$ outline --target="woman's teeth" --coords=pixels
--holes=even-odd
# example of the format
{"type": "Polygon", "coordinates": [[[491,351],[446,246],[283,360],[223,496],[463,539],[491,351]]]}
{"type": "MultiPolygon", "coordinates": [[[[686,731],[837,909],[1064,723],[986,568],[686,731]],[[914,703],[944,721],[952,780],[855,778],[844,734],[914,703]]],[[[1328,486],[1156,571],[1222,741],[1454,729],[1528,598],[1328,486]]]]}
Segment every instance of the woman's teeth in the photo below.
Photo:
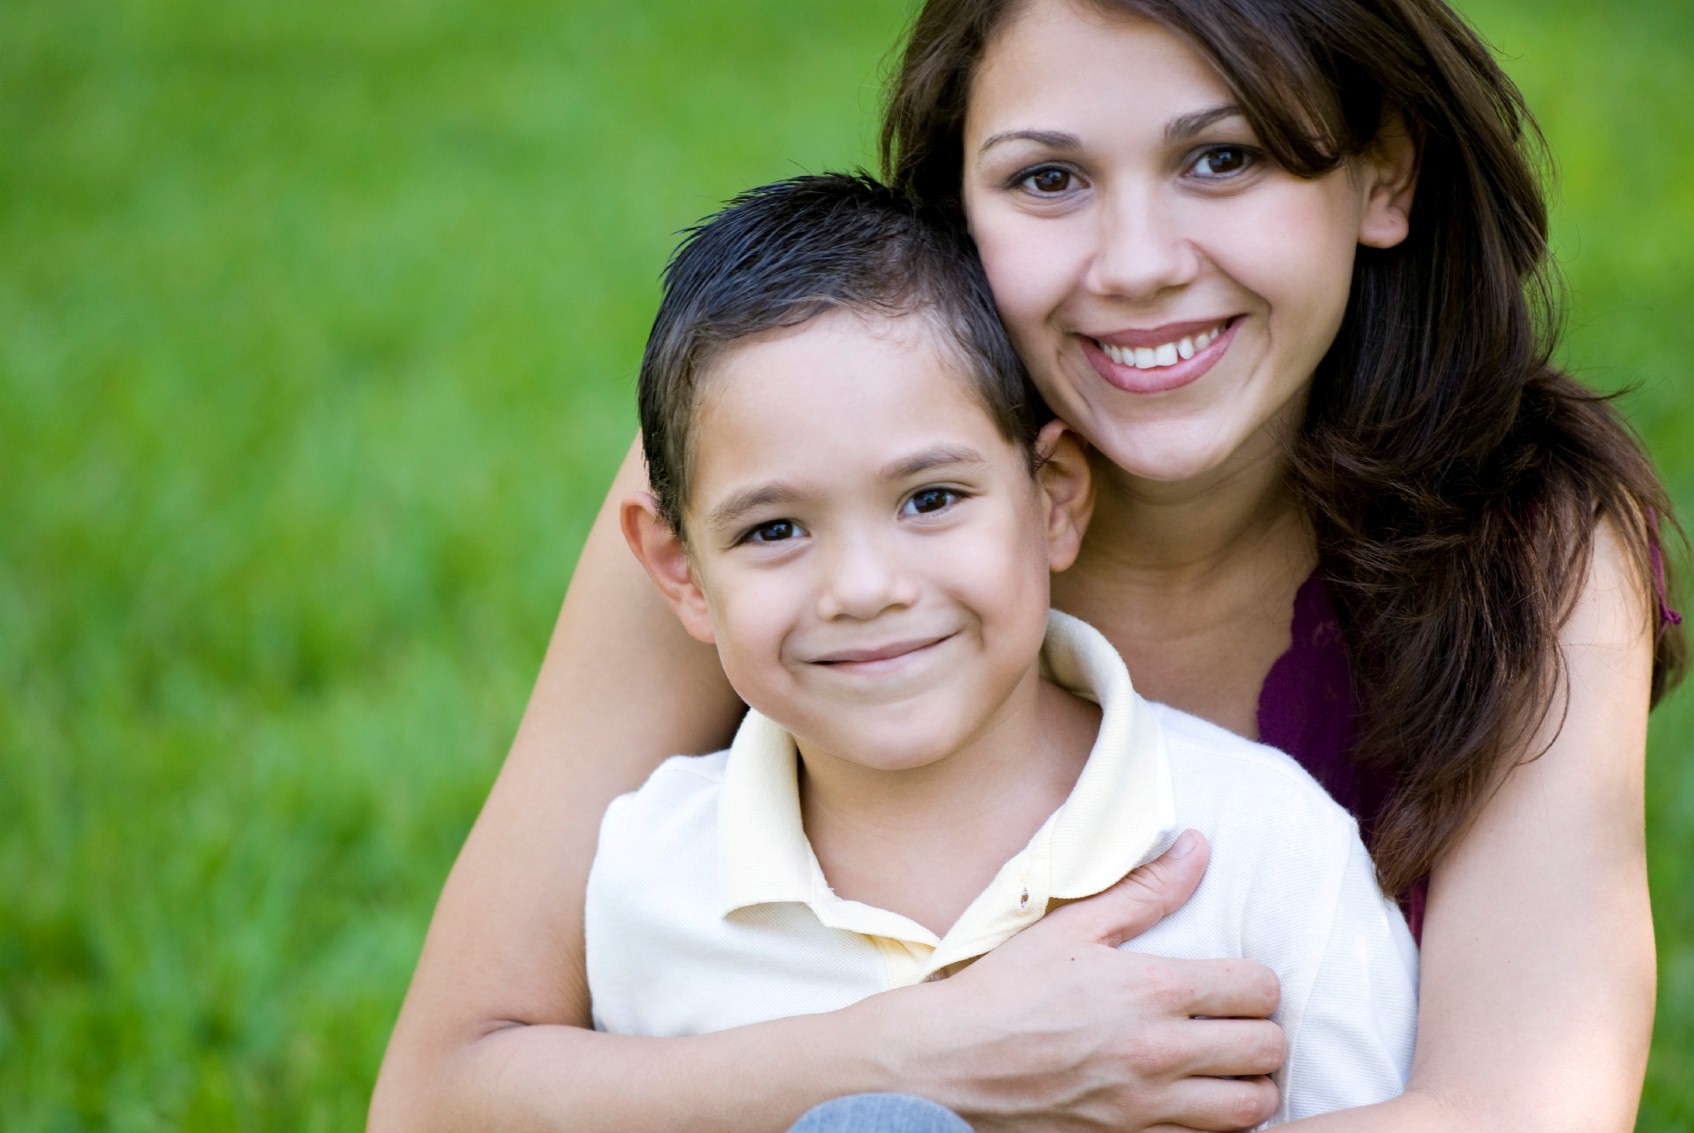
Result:
{"type": "Polygon", "coordinates": [[[1219,326],[1195,336],[1186,336],[1174,341],[1154,347],[1122,347],[1096,341],[1103,353],[1115,363],[1143,370],[1171,366],[1182,360],[1190,359],[1198,352],[1204,349],[1222,333],[1224,327],[1219,326]]]}

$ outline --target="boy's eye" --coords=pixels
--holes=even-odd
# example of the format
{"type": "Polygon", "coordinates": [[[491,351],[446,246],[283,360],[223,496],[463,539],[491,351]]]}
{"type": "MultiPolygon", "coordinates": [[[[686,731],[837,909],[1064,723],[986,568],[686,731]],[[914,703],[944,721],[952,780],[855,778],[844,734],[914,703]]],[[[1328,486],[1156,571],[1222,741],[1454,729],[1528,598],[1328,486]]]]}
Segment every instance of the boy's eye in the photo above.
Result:
{"type": "Polygon", "coordinates": [[[1234,145],[1216,145],[1202,151],[1191,166],[1193,172],[1203,178],[1227,178],[1243,172],[1253,164],[1254,154],[1246,147],[1234,145]]]}
{"type": "Polygon", "coordinates": [[[959,494],[947,488],[927,488],[914,493],[907,501],[902,511],[907,514],[930,514],[944,510],[959,499],[959,494]]]}
{"type": "Polygon", "coordinates": [[[755,543],[772,543],[790,540],[800,534],[800,528],[793,521],[782,519],[761,524],[750,529],[744,537],[744,541],[755,543]]]}

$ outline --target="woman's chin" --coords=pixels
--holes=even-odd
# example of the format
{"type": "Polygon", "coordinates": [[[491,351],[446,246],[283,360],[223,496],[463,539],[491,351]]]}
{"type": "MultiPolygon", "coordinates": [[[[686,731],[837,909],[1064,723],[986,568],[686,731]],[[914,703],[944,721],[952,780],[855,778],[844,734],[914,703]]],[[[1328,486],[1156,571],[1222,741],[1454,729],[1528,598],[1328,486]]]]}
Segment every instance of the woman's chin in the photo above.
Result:
{"type": "Polygon", "coordinates": [[[1149,429],[1142,427],[1092,442],[1098,461],[1096,473],[1115,479],[1173,487],[1209,483],[1249,463],[1239,446],[1218,445],[1215,438],[1195,437],[1191,443],[1183,443],[1185,438],[1172,435],[1148,436],[1149,429]]]}

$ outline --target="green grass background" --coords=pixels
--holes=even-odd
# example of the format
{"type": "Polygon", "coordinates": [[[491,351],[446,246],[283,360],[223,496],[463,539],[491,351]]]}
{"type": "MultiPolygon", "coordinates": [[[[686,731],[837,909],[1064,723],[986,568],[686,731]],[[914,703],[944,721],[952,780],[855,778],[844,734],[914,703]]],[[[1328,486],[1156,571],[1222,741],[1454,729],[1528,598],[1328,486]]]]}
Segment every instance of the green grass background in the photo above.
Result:
{"type": "MultiPolygon", "coordinates": [[[[741,187],[795,172],[869,161],[880,76],[906,15],[906,0],[509,0],[291,0],[11,0],[0,8],[0,1126],[12,1131],[356,1128],[439,886],[511,737],[586,525],[632,429],[633,373],[671,234],[741,187]]],[[[1565,359],[1599,387],[1638,386],[1627,401],[1685,512],[1694,504],[1694,419],[1688,387],[1694,305],[1694,9],[1676,0],[1473,0],[1467,6],[1541,113],[1563,176],[1555,233],[1575,301],[1565,359]]],[[[1686,756],[1694,689],[1656,714],[1650,768],[1651,859],[1661,959],[1659,1016],[1641,1129],[1694,1126],[1694,776],[1686,756]]]]}

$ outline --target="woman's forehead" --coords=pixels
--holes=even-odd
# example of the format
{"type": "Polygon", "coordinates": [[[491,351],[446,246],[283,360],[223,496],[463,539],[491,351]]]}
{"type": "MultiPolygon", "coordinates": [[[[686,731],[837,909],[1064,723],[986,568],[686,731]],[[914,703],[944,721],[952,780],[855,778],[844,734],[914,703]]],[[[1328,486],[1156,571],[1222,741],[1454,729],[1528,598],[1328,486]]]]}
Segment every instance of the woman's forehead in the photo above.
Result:
{"type": "Polygon", "coordinates": [[[1130,11],[1108,12],[1081,0],[1032,0],[1022,5],[987,44],[972,81],[967,106],[966,133],[981,144],[989,131],[1046,128],[1043,116],[1122,123],[1125,117],[1159,121],[1190,113],[1201,102],[1210,110],[1230,105],[1235,98],[1217,70],[1183,38],[1157,22],[1130,11]]]}

